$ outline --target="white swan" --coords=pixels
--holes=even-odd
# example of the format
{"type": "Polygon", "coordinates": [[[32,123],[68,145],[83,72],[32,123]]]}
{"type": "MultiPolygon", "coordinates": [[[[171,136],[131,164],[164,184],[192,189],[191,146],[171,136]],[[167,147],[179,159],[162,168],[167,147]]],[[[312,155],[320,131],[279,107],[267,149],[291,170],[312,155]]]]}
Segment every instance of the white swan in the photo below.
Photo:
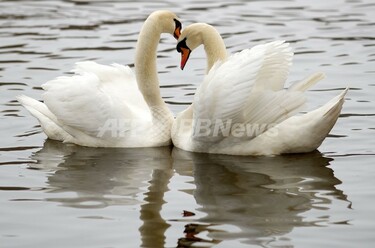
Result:
{"type": "Polygon", "coordinates": [[[42,96],[44,103],[26,96],[18,96],[18,100],[40,123],[43,130],[50,139],[92,147],[153,147],[170,145],[170,133],[173,117],[160,95],[156,64],[156,57],[157,47],[162,33],[170,33],[177,39],[180,34],[181,24],[176,15],[169,11],[156,11],[147,18],[140,32],[136,49],[135,64],[135,77],[132,70],[127,66],[116,64],[110,66],[102,65],[92,62],[78,62],[74,71],[75,75],[68,77],[59,77],[42,85],[45,91],[42,96]]]}
{"type": "Polygon", "coordinates": [[[178,115],[172,127],[172,140],[175,146],[187,151],[238,155],[274,155],[286,153],[297,153],[310,152],[318,148],[333,127],[339,116],[347,89],[320,108],[302,115],[293,116],[303,106],[306,100],[303,92],[324,77],[322,73],[317,73],[301,81],[294,84],[287,89],[283,89],[291,64],[293,54],[288,44],[282,41],[278,41],[256,46],[251,49],[247,49],[228,57],[224,43],[218,32],[211,25],[200,23],[189,25],[182,31],[177,48],[181,55],[181,69],[185,66],[191,51],[203,43],[207,58],[207,70],[208,74],[196,92],[193,103],[190,107],[178,115]]]}

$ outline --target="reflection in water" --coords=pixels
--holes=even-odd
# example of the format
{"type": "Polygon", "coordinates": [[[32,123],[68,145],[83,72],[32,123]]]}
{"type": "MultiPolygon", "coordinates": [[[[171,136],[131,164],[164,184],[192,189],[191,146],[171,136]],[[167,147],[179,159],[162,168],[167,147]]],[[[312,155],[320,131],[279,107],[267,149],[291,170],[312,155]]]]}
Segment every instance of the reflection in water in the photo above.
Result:
{"type": "MultiPolygon", "coordinates": [[[[318,152],[306,154],[270,157],[236,157],[232,156],[199,154],[186,152],[175,148],[173,152],[174,166],[178,173],[187,175],[193,172],[196,188],[194,195],[197,202],[201,206],[200,211],[206,214],[199,222],[213,224],[209,227],[201,226],[201,231],[207,231],[214,242],[225,239],[238,239],[245,238],[247,243],[263,245],[273,242],[279,242],[277,237],[282,236],[292,231],[295,226],[315,226],[319,224],[328,223],[330,216],[326,212],[314,219],[305,220],[302,213],[313,209],[322,210],[328,210],[334,198],[345,201],[350,205],[345,194],[335,186],[341,183],[334,175],[332,169],[326,167],[332,159],[324,157],[318,152]],[[233,232],[216,230],[214,225],[232,225],[240,230],[233,232]]],[[[186,225],[187,230],[192,225],[186,225]]]]}
{"type": "Polygon", "coordinates": [[[194,194],[195,200],[200,207],[196,210],[206,215],[195,220],[199,223],[186,224],[185,237],[178,241],[178,247],[189,247],[197,242],[219,243],[223,240],[232,239],[244,239],[246,243],[264,245],[287,240],[286,235],[298,226],[316,226],[329,223],[330,215],[324,210],[329,210],[333,200],[338,199],[349,203],[345,194],[335,187],[341,183],[334,175],[332,169],[327,167],[332,159],[324,157],[319,153],[270,157],[240,157],[221,155],[190,153],[174,148],[171,157],[171,148],[111,149],[80,147],[47,140],[43,148],[32,156],[37,163],[30,165],[30,169],[41,169],[50,172],[47,181],[47,194],[52,195],[45,200],[61,203],[62,206],[89,210],[117,205],[140,205],[140,218],[142,224],[139,230],[143,247],[164,247],[166,240],[165,232],[173,221],[168,222],[161,217],[161,210],[164,203],[164,196],[168,189],[168,184],[175,169],[180,175],[193,176],[196,187],[194,194]],[[315,208],[320,216],[309,213],[309,220],[305,219],[303,213],[315,208]],[[209,233],[207,239],[195,236],[204,232],[209,233]]]}
{"type": "MultiPolygon", "coordinates": [[[[176,243],[175,239],[182,236],[181,226],[191,221],[186,230],[187,245],[195,242],[193,236],[211,240],[225,240],[224,234],[235,238],[221,242],[220,247],[238,247],[240,241],[259,243],[272,242],[270,246],[286,247],[279,237],[292,238],[304,231],[308,234],[299,240],[303,247],[312,246],[317,238],[333,247],[357,247],[359,240],[363,246],[371,247],[373,240],[371,231],[375,226],[369,217],[373,216],[374,195],[371,175],[375,173],[374,158],[375,139],[368,138],[374,136],[375,62],[374,40],[375,10],[374,0],[306,1],[302,0],[286,1],[224,1],[120,1],[116,0],[12,1],[0,1],[0,172],[1,178],[0,201],[1,211],[0,239],[1,247],[55,247],[63,229],[72,232],[63,233],[65,240],[72,240],[71,245],[57,244],[66,247],[128,247],[133,245],[121,243],[125,232],[139,245],[141,234],[143,246],[149,245],[153,237],[159,246],[169,234],[175,238],[167,239],[168,247],[176,243]],[[67,75],[76,61],[91,60],[104,64],[118,63],[125,64],[133,63],[134,51],[140,28],[147,15],[156,9],[171,9],[179,15],[185,26],[195,22],[208,22],[216,27],[222,35],[230,53],[249,48],[261,43],[281,39],[291,42],[296,54],[290,81],[300,80],[309,72],[324,71],[328,78],[309,91],[309,109],[313,109],[348,85],[352,87],[346,100],[344,112],[330,137],[321,148],[322,152],[335,156],[335,161],[330,161],[319,154],[268,158],[235,158],[175,153],[174,165],[182,177],[175,173],[170,185],[171,191],[165,194],[172,166],[169,151],[153,155],[143,149],[127,150],[88,149],[47,142],[42,150],[32,157],[39,162],[31,168],[46,168],[40,171],[24,170],[24,164],[29,162],[30,150],[39,149],[45,138],[35,120],[14,98],[22,93],[39,99],[42,93],[41,84],[60,75],[67,75]],[[339,183],[327,166],[330,162],[335,169],[356,202],[356,211],[341,210],[347,203],[346,196],[336,188],[339,183]],[[161,217],[177,218],[185,201],[194,206],[186,208],[197,215],[183,218],[183,222],[164,221],[160,216],[160,208],[164,208],[161,217]],[[92,237],[104,239],[107,243],[84,244],[82,238],[88,231],[92,237]],[[345,218],[353,219],[354,225],[342,228],[333,224],[345,218]],[[196,185],[182,186],[194,176],[197,185],[195,193],[196,206],[191,191],[196,185]],[[84,219],[80,216],[108,216],[114,219],[84,219]],[[35,227],[35,218],[39,218],[47,233],[35,227]],[[329,228],[297,228],[301,226],[324,225],[329,228]],[[38,202],[40,198],[47,199],[49,203],[38,202]],[[343,238],[350,233],[356,239],[343,238]],[[55,218],[62,216],[61,222],[57,224],[55,218]],[[113,228],[106,232],[105,223],[113,228]],[[87,220],[93,227],[87,231],[87,220]],[[121,240],[112,240],[113,235],[121,240]],[[39,244],[41,238],[45,245],[39,244]]],[[[176,42],[173,38],[164,36],[159,44],[158,64],[162,95],[174,113],[180,112],[190,104],[196,89],[202,81],[206,63],[204,50],[197,51],[194,62],[182,72],[178,67],[179,56],[175,49],[176,42]]]]}
{"type": "Polygon", "coordinates": [[[169,225],[160,217],[160,211],[164,202],[164,193],[168,190],[167,186],[173,173],[170,147],[130,149],[110,149],[81,147],[73,145],[67,145],[60,142],[47,140],[41,150],[35,153],[32,157],[38,163],[29,165],[31,169],[41,169],[50,171],[47,181],[49,191],[53,196],[45,200],[58,202],[67,207],[80,208],[102,208],[115,205],[141,205],[140,218],[143,223],[139,229],[143,247],[162,247],[165,242],[164,234],[169,225]],[[142,202],[136,199],[143,195],[142,202]],[[63,195],[57,198],[56,195],[63,195]]]}

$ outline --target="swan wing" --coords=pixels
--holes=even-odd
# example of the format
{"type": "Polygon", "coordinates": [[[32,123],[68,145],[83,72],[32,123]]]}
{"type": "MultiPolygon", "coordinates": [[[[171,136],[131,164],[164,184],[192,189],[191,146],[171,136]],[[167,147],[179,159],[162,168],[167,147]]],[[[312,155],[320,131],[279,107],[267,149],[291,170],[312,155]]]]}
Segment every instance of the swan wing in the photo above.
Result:
{"type": "Polygon", "coordinates": [[[289,92],[281,90],[284,86],[285,81],[287,77],[293,54],[288,44],[281,41],[273,42],[256,46],[251,49],[244,50],[229,57],[227,60],[216,63],[205,78],[195,95],[194,102],[193,126],[195,138],[200,137],[202,122],[205,122],[204,125],[211,124],[210,129],[219,122],[224,124],[229,122],[234,123],[270,123],[279,122],[288,117],[290,113],[302,106],[305,100],[301,92],[289,92]]]}
{"type": "Polygon", "coordinates": [[[263,54],[261,66],[257,72],[256,82],[254,84],[254,90],[268,90],[277,91],[283,89],[289,73],[292,64],[293,54],[290,44],[283,41],[276,41],[256,46],[250,50],[258,53],[263,54]]]}
{"type": "Polygon", "coordinates": [[[264,125],[264,124],[272,126],[282,122],[296,113],[303,107],[306,102],[306,98],[303,92],[324,78],[324,74],[320,72],[311,75],[300,81],[293,84],[286,90],[273,91],[265,90],[261,90],[253,91],[249,98],[244,111],[244,122],[247,123],[264,125]]]}
{"type": "Polygon", "coordinates": [[[306,102],[306,96],[302,93],[319,81],[324,78],[324,74],[320,72],[311,75],[300,81],[293,84],[286,90],[273,91],[267,90],[259,90],[253,91],[248,99],[243,115],[244,117],[244,122],[248,124],[266,125],[267,129],[287,119],[299,111],[303,107],[306,102]]]}
{"type": "MultiPolygon", "coordinates": [[[[116,64],[109,66],[99,64],[90,61],[86,62],[79,62],[73,71],[75,75],[59,77],[46,83],[42,86],[45,91],[43,98],[44,102],[48,108],[64,126],[68,126],[68,130],[75,129],[88,135],[97,137],[99,130],[103,127],[110,121],[136,120],[144,118],[148,118],[149,114],[148,108],[137,86],[136,80],[133,72],[129,67],[116,64]]],[[[124,129],[131,128],[131,122],[122,122],[124,129]]]]}

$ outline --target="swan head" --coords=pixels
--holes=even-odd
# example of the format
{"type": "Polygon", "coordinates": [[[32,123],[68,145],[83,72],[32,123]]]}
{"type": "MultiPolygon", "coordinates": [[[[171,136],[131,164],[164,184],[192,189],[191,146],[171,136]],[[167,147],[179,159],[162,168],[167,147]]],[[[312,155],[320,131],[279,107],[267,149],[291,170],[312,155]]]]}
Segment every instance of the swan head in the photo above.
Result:
{"type": "Polygon", "coordinates": [[[185,65],[189,58],[191,52],[202,44],[204,44],[206,52],[209,56],[216,55],[219,49],[225,49],[225,45],[223,43],[220,35],[214,27],[208,24],[204,23],[196,23],[188,26],[183,30],[178,40],[178,43],[176,48],[179,53],[181,53],[181,69],[185,68],[185,65]]]}
{"type": "Polygon", "coordinates": [[[177,46],[176,47],[177,51],[182,54],[181,55],[181,69],[183,70],[189,58],[191,52],[202,44],[203,44],[203,38],[205,31],[209,25],[204,23],[196,23],[188,26],[184,29],[179,37],[177,46]]]}
{"type": "Polygon", "coordinates": [[[182,25],[179,19],[176,14],[170,11],[166,10],[158,10],[160,11],[156,11],[151,14],[150,15],[148,19],[150,19],[154,21],[158,27],[162,28],[161,33],[169,33],[173,35],[176,40],[178,39],[181,33],[182,25]]]}

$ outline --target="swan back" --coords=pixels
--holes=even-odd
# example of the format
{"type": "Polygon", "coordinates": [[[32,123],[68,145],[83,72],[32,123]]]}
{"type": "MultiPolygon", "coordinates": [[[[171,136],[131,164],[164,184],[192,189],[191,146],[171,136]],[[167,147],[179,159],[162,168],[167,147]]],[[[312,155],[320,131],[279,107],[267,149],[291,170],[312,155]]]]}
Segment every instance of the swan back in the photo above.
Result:
{"type": "Polygon", "coordinates": [[[109,121],[130,120],[137,120],[150,119],[150,112],[142,96],[137,88],[134,74],[129,67],[116,64],[110,66],[102,65],[89,61],[77,63],[74,76],[59,77],[42,85],[45,92],[43,95],[44,102],[50,111],[56,116],[58,120],[71,128],[78,130],[90,136],[97,137],[102,136],[101,139],[113,139],[110,134],[100,135],[100,128],[104,127],[109,121]]]}

